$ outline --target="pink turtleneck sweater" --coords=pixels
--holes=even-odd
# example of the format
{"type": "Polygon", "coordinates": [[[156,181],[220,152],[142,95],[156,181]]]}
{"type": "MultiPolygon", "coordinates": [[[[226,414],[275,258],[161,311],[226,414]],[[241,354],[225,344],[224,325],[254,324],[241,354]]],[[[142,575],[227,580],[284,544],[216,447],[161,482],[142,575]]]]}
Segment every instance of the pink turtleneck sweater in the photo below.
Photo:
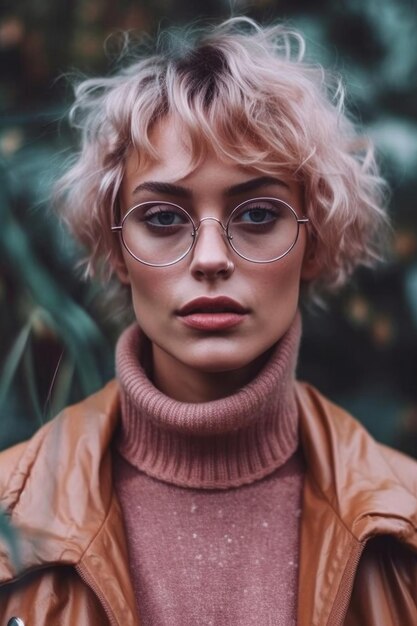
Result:
{"type": "Polygon", "coordinates": [[[258,376],[249,384],[231,396],[213,402],[196,404],[182,403],[167,397],[154,387],[142,367],[147,340],[136,325],[128,328],[119,339],[116,356],[117,373],[121,388],[121,421],[114,452],[114,479],[124,518],[132,577],[142,626],[235,625],[296,626],[297,577],[303,462],[298,446],[298,419],[293,387],[295,367],[301,330],[300,315],[293,323],[258,376]]]}

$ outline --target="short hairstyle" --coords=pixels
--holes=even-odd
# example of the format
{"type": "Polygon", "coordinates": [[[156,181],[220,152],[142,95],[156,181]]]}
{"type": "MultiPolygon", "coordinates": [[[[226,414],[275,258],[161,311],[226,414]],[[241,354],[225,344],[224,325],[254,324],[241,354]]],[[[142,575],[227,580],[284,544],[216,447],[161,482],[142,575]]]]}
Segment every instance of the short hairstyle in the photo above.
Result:
{"type": "Polygon", "coordinates": [[[110,278],[121,253],[119,240],[109,228],[118,216],[118,196],[127,155],[133,150],[137,151],[140,169],[159,158],[151,139],[153,125],[170,114],[176,116],[182,123],[190,141],[192,166],[197,166],[209,147],[220,157],[269,175],[285,171],[301,183],[304,195],[304,212],[310,219],[309,229],[319,272],[309,285],[310,296],[318,302],[326,291],[333,291],[342,285],[358,265],[370,266],[380,259],[387,222],[383,201],[384,182],[379,175],[371,143],[359,134],[345,112],[342,82],[326,73],[321,66],[304,61],[304,39],[299,33],[280,24],[263,27],[248,18],[232,18],[218,25],[202,28],[193,27],[176,36],[163,34],[156,39],[156,49],[125,57],[127,61],[110,76],[83,80],[75,88],[75,100],[70,115],[71,124],[80,131],[80,150],[70,168],[57,184],[57,208],[72,232],[86,249],[86,275],[110,278]]]}

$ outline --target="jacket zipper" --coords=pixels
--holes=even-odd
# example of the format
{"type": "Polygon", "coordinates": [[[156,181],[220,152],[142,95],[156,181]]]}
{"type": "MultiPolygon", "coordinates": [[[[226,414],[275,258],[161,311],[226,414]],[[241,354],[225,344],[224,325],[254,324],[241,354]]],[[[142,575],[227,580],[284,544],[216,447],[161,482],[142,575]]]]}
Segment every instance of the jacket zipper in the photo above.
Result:
{"type": "Polygon", "coordinates": [[[90,589],[91,589],[98,599],[102,607],[108,618],[109,622],[112,626],[118,626],[118,623],[115,618],[112,610],[108,602],[96,584],[94,580],[86,569],[82,564],[79,564],[74,567],[80,577],[90,589]]]}
{"type": "Polygon", "coordinates": [[[339,590],[328,619],[327,624],[330,626],[343,626],[352,592],[355,577],[359,562],[366,544],[366,541],[357,546],[352,554],[343,574],[339,590]]]}

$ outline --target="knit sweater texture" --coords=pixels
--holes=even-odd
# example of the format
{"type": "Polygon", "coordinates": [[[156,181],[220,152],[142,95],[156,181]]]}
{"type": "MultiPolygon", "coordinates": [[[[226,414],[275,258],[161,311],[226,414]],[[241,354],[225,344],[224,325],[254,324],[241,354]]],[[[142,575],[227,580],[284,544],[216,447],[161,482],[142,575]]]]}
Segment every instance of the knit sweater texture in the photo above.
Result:
{"type": "Polygon", "coordinates": [[[297,576],[302,485],[304,472],[302,455],[298,447],[298,418],[293,386],[301,327],[298,314],[288,331],[278,343],[267,363],[253,381],[232,395],[212,402],[191,404],[175,401],[157,390],[146,374],[147,339],[136,325],[129,327],[122,335],[117,345],[116,364],[121,390],[121,421],[114,448],[114,479],[123,514],[129,552],[129,562],[142,626],[229,625],[256,625],[292,626],[296,624],[297,576]]]}

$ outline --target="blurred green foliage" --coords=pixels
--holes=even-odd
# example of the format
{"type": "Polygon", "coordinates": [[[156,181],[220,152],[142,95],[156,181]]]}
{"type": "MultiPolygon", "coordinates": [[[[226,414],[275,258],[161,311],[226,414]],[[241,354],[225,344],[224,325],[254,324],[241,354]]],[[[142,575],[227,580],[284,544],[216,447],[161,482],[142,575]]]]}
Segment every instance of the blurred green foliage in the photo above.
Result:
{"type": "Polygon", "coordinates": [[[417,195],[417,37],[417,12],[414,0],[359,0],[313,3],[302,0],[206,1],[203,7],[187,0],[120,0],[116,4],[110,0],[5,0],[0,8],[0,105],[3,113],[0,125],[0,340],[1,344],[0,419],[0,448],[25,438],[66,404],[95,390],[113,375],[113,346],[123,322],[118,314],[104,308],[101,287],[84,283],[75,268],[79,252],[49,210],[49,194],[52,182],[63,168],[75,141],[62,119],[71,97],[65,80],[56,80],[61,73],[77,68],[88,75],[108,70],[113,40],[104,43],[111,33],[123,30],[157,32],[158,28],[202,17],[218,19],[241,13],[263,21],[285,19],[304,32],[311,58],[342,72],[348,87],[348,106],[376,143],[383,169],[392,186],[391,209],[395,230],[391,259],[376,274],[364,270],[329,306],[329,312],[304,315],[305,328],[299,374],[321,388],[327,395],[352,410],[378,438],[417,457],[417,216],[415,203],[417,195]]]}
{"type": "Polygon", "coordinates": [[[7,518],[0,509],[0,538],[3,538],[6,548],[10,554],[12,562],[13,562],[16,568],[18,568],[21,562],[20,548],[19,539],[19,534],[18,530],[9,523],[7,518]]]}

